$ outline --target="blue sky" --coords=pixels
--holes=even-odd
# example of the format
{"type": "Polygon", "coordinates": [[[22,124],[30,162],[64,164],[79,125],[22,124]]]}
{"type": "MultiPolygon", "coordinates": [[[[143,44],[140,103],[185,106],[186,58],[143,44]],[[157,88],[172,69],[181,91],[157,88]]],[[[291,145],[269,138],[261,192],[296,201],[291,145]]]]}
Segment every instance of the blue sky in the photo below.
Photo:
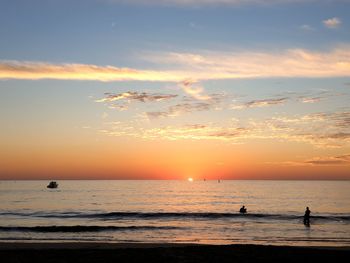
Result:
{"type": "Polygon", "coordinates": [[[281,50],[293,48],[302,48],[316,50],[324,50],[339,44],[349,42],[348,1],[311,1],[273,5],[246,4],[228,5],[200,5],[196,7],[189,5],[166,6],[159,4],[119,4],[112,1],[2,1],[0,18],[2,39],[1,44],[1,59],[36,60],[41,61],[103,64],[121,64],[127,66],[142,66],[129,56],[137,56],[138,52],[153,50],[188,51],[207,49],[220,49],[229,50],[236,49],[281,50]],[[331,30],[323,25],[322,21],[334,17],[341,18],[341,27],[331,30]],[[302,29],[303,24],[310,26],[311,30],[302,29]]]}

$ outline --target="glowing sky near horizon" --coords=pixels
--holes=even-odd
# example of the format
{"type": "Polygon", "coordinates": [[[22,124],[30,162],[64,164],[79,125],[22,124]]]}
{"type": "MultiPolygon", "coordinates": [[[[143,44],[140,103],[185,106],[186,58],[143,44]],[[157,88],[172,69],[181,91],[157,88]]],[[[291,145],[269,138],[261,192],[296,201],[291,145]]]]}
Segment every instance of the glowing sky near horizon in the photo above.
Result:
{"type": "Polygon", "coordinates": [[[193,1],[171,0],[134,1],[111,0],[61,1],[5,1],[0,2],[0,179],[192,179],[350,179],[350,19],[350,1],[343,0],[335,1],[320,0],[280,1],[203,0],[193,1]]]}

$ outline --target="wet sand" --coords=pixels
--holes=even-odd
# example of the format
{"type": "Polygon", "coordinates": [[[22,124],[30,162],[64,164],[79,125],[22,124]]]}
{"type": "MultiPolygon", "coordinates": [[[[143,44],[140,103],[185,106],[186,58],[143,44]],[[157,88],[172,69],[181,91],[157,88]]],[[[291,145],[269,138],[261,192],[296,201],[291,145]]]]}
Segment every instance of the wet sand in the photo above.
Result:
{"type": "Polygon", "coordinates": [[[350,258],[350,247],[339,248],[327,247],[299,247],[277,246],[249,245],[207,245],[185,244],[150,244],[126,243],[122,244],[104,243],[0,243],[0,256],[1,262],[72,262],[76,263],[81,262],[101,262],[105,263],[110,262],[199,262],[203,263],[210,262],[284,262],[347,262],[350,258]]]}

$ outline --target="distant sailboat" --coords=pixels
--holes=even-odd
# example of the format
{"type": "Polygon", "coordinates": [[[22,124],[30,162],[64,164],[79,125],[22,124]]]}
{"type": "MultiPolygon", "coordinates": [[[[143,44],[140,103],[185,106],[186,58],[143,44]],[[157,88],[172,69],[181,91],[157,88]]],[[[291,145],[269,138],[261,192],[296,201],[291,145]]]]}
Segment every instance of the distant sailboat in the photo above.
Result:
{"type": "Polygon", "coordinates": [[[47,186],[47,188],[53,189],[58,187],[58,183],[54,181],[51,181],[47,186]]]}

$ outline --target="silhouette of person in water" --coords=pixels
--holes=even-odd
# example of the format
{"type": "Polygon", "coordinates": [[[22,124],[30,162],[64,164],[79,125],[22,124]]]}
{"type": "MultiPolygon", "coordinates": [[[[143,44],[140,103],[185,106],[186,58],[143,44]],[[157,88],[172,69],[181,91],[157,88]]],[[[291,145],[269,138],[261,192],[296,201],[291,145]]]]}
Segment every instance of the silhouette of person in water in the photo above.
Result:
{"type": "Polygon", "coordinates": [[[239,212],[243,214],[247,213],[247,210],[244,205],[240,208],[239,212]]]}
{"type": "Polygon", "coordinates": [[[306,207],[305,213],[304,216],[304,225],[309,226],[310,224],[310,216],[311,210],[310,212],[309,207],[306,207]]]}

